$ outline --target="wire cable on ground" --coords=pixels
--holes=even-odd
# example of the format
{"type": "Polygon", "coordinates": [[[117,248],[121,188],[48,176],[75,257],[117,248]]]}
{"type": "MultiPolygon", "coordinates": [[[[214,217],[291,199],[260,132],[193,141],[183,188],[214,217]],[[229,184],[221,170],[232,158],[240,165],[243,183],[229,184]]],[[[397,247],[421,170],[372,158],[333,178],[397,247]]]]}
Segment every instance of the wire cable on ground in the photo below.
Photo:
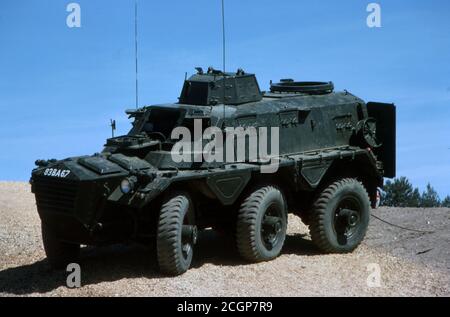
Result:
{"type": "Polygon", "coordinates": [[[394,224],[387,221],[379,217],[372,214],[371,216],[376,219],[380,221],[393,227],[395,227],[403,230],[415,232],[426,234],[431,234],[436,232],[434,231],[426,231],[409,228],[394,224]]]}

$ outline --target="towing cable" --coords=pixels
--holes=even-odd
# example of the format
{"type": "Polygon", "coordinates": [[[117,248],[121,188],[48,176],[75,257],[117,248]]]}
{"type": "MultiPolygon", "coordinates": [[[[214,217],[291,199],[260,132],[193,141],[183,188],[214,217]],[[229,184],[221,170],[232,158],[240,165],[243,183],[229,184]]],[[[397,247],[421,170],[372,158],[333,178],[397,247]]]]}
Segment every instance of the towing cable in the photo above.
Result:
{"type": "Polygon", "coordinates": [[[419,230],[411,228],[404,227],[387,221],[375,215],[371,214],[372,217],[380,221],[393,227],[395,227],[403,230],[415,232],[425,234],[432,234],[436,232],[434,231],[429,231],[419,230]]]}

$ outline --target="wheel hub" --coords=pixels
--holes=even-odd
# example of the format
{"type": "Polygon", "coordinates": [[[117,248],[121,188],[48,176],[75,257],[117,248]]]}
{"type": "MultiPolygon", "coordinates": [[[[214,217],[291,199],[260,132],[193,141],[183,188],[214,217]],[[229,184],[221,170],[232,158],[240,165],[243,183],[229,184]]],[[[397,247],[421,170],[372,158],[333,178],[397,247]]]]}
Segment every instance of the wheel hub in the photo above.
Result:
{"type": "Polygon", "coordinates": [[[182,240],[185,241],[190,244],[194,245],[197,243],[198,237],[198,231],[197,226],[193,225],[183,225],[182,230],[182,240]]]}
{"type": "Polygon", "coordinates": [[[278,236],[282,229],[282,222],[281,218],[274,216],[265,216],[263,220],[262,227],[262,232],[264,241],[266,245],[269,249],[273,248],[277,241],[278,236]]]}
{"type": "Polygon", "coordinates": [[[339,213],[339,217],[343,217],[345,219],[346,223],[349,227],[354,227],[358,224],[359,220],[359,215],[357,211],[349,209],[341,209],[339,213]]]}

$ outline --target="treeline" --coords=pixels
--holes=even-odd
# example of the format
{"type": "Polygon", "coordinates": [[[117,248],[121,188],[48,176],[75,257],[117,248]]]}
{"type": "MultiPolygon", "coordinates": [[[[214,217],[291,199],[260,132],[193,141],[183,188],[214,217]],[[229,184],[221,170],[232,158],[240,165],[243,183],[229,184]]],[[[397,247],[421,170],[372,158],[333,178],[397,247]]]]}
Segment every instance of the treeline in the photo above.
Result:
{"type": "Polygon", "coordinates": [[[402,177],[393,180],[393,181],[388,180],[385,184],[384,193],[382,200],[382,205],[393,207],[419,207],[424,208],[445,207],[450,208],[450,195],[441,200],[435,189],[429,183],[427,186],[425,191],[421,193],[418,188],[415,188],[406,177],[402,177]]]}

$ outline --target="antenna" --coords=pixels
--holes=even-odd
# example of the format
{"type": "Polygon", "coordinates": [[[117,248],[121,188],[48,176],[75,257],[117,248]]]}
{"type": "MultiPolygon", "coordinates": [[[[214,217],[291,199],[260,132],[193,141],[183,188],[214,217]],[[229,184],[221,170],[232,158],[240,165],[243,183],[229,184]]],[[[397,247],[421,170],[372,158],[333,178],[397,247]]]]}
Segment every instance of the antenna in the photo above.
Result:
{"type": "Polygon", "coordinates": [[[222,49],[223,49],[222,53],[223,61],[222,59],[223,65],[223,125],[225,129],[225,125],[226,109],[225,105],[226,99],[226,39],[225,18],[225,5],[224,0],[221,0],[222,8],[222,49]]]}
{"type": "Polygon", "coordinates": [[[112,119],[110,120],[110,124],[112,132],[112,138],[114,138],[114,133],[116,129],[116,121],[112,119]]]}
{"type": "Polygon", "coordinates": [[[224,0],[222,0],[222,34],[223,32],[222,37],[223,44],[222,42],[223,54],[223,71],[225,75],[226,67],[226,39],[225,20],[225,7],[224,0]]]}
{"type": "Polygon", "coordinates": [[[135,99],[136,105],[136,110],[138,107],[139,102],[139,98],[138,75],[138,4],[137,0],[135,0],[135,74],[136,78],[135,85],[135,89],[136,97],[135,95],[136,101],[135,99]]]}

